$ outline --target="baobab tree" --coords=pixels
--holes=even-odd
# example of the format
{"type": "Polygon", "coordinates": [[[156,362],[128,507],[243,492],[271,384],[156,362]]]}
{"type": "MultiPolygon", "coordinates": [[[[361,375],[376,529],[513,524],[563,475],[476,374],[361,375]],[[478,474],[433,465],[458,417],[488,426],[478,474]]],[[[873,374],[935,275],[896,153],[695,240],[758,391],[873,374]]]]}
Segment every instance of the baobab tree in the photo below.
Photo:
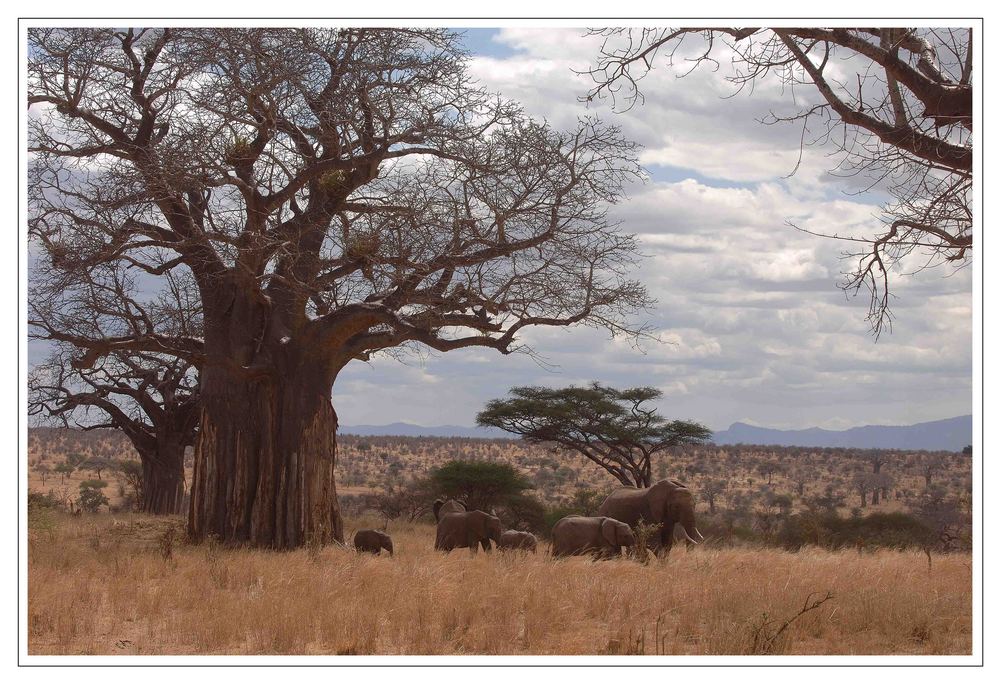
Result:
{"type": "Polygon", "coordinates": [[[30,229],[53,267],[97,271],[105,264],[126,264],[154,280],[175,269],[190,273],[196,285],[205,327],[200,338],[143,330],[77,342],[81,368],[114,351],[170,353],[199,365],[201,411],[189,523],[189,534],[278,549],[343,538],[334,477],[337,417],[330,399],[334,381],[348,363],[421,345],[442,352],[481,346],[505,354],[526,349],[518,334],[532,326],[590,325],[635,338],[646,329],[629,320],[650,302],[643,287],[626,276],[635,252],[634,237],[616,231],[606,212],[638,170],[634,147],[614,128],[589,119],[568,132],[555,131],[471,82],[458,35],[441,29],[36,29],[29,33],[30,229]]]}
{"type": "Polygon", "coordinates": [[[859,245],[844,255],[855,262],[841,286],[848,291],[867,290],[870,295],[869,320],[876,338],[887,324],[891,327],[889,275],[898,262],[914,253],[917,268],[945,263],[959,268],[970,261],[973,244],[972,197],[973,67],[972,29],[942,28],[777,28],[611,28],[592,31],[606,39],[590,75],[596,83],[585,99],[609,97],[626,109],[644,100],[638,84],[656,64],[680,67],[682,76],[700,66],[718,69],[722,58],[733,66],[728,79],[737,89],[751,92],[769,77],[777,79],[785,93],[793,95],[796,113],[770,115],[763,123],[794,122],[802,126],[802,144],[830,145],[841,160],[837,174],[860,175],[889,194],[881,222],[869,234],[845,235],[833,229],[820,235],[859,245]]]}
{"type": "Polygon", "coordinates": [[[153,514],[181,514],[185,491],[184,450],[193,445],[198,423],[198,378],[196,366],[201,357],[181,357],[162,352],[123,349],[96,353],[94,343],[137,335],[164,340],[177,337],[195,338],[201,334],[200,308],[193,282],[184,272],[169,270],[164,274],[162,291],[146,293],[125,263],[105,264],[93,269],[74,261],[69,253],[53,264],[52,259],[36,262],[29,278],[29,338],[47,343],[54,350],[47,361],[34,367],[29,377],[29,414],[40,420],[87,430],[109,428],[121,431],[136,449],[142,466],[140,510],[153,514]]]}
{"type": "MultiPolygon", "coordinates": [[[[35,367],[29,378],[29,415],[44,416],[83,430],[116,428],[126,435],[138,454],[142,465],[140,510],[152,514],[177,514],[185,512],[182,506],[185,492],[184,459],[185,449],[194,443],[198,421],[197,380],[190,367],[181,359],[141,354],[114,353],[103,357],[91,368],[73,369],[64,351],[35,367]]],[[[81,466],[96,471],[100,480],[100,471],[113,466],[110,461],[97,462],[92,457],[81,466]]]]}

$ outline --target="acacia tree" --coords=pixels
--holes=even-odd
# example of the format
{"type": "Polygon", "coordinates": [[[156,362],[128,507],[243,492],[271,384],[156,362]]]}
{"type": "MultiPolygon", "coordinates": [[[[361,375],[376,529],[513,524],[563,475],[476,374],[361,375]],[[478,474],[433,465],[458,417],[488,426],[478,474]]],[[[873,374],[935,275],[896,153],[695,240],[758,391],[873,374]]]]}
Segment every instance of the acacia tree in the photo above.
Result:
{"type": "Polygon", "coordinates": [[[32,106],[31,232],[55,267],[95,271],[98,264],[128,264],[155,279],[176,268],[191,272],[204,316],[204,338],[145,329],[115,336],[76,340],[81,368],[116,350],[168,352],[200,365],[201,412],[189,522],[190,535],[279,548],[343,538],[334,478],[337,417],[330,400],[333,383],[347,363],[419,344],[441,352],[481,346],[505,353],[524,349],[517,337],[527,326],[588,324],[631,336],[643,331],[628,325],[629,314],[649,303],[645,290],[625,275],[636,244],[609,224],[605,212],[637,170],[634,147],[613,128],[588,120],[565,134],[528,118],[517,107],[477,87],[468,77],[458,35],[441,29],[247,29],[40,29],[30,31],[28,103],[32,106]]]}
{"type": "Polygon", "coordinates": [[[652,387],[640,387],[621,390],[602,386],[596,382],[588,386],[553,389],[542,387],[515,387],[510,390],[511,399],[492,399],[477,417],[478,425],[495,427],[519,435],[528,442],[559,446],[581,454],[604,469],[626,486],[647,487],[652,483],[651,464],[652,456],[674,446],[703,443],[711,437],[711,431],[699,424],[680,420],[669,421],[646,404],[661,397],[662,391],[652,387]]]}
{"type": "Polygon", "coordinates": [[[855,263],[841,286],[847,291],[867,290],[870,295],[869,319],[876,339],[885,325],[891,326],[889,273],[897,263],[910,254],[920,255],[916,268],[946,263],[959,267],[970,261],[973,244],[972,194],[973,66],[972,29],[856,28],[779,28],[600,29],[593,32],[606,38],[594,68],[589,71],[596,84],[585,99],[609,97],[628,109],[643,99],[638,82],[659,62],[683,64],[686,72],[706,64],[719,69],[718,53],[731,50],[732,73],[727,77],[739,90],[752,88],[771,75],[793,94],[799,111],[789,115],[771,114],[763,123],[798,122],[802,127],[802,144],[832,145],[840,154],[841,164],[834,172],[867,177],[873,187],[881,184],[892,199],[884,206],[882,224],[866,235],[820,234],[862,245],[844,254],[855,263]],[[691,51],[691,42],[701,39],[701,44],[691,51]]]}

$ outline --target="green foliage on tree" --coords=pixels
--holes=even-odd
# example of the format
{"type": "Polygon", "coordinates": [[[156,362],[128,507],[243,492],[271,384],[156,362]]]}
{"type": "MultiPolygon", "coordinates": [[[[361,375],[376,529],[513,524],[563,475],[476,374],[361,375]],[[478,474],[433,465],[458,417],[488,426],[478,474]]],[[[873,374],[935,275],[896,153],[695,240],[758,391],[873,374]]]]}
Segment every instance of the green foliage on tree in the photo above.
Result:
{"type": "Polygon", "coordinates": [[[544,443],[581,454],[600,466],[625,485],[643,487],[652,484],[651,461],[653,455],[675,446],[703,443],[711,437],[711,431],[699,423],[680,420],[668,420],[657,413],[656,408],[647,404],[662,397],[662,392],[654,387],[639,387],[621,390],[603,386],[596,382],[588,386],[553,389],[542,387],[516,387],[510,390],[510,399],[493,399],[477,417],[478,425],[499,428],[518,435],[530,443],[544,443]]]}
{"type": "Polygon", "coordinates": [[[54,471],[60,475],[62,483],[65,483],[66,476],[71,474],[75,471],[75,467],[68,462],[63,462],[58,464],[54,467],[54,471]]]}
{"type": "Polygon", "coordinates": [[[120,483],[127,486],[131,490],[129,496],[137,503],[141,503],[143,492],[143,468],[140,461],[124,459],[115,461],[115,473],[120,483]]]}
{"type": "Polygon", "coordinates": [[[463,501],[469,509],[487,510],[497,506],[504,505],[533,487],[528,479],[514,467],[504,463],[464,461],[451,461],[431,471],[429,479],[432,489],[436,495],[463,501]]]}
{"type": "Polygon", "coordinates": [[[114,462],[109,459],[104,457],[91,457],[80,464],[79,468],[92,472],[97,476],[98,480],[102,480],[102,472],[112,467],[114,462]]]}
{"type": "Polygon", "coordinates": [[[78,468],[87,460],[87,456],[78,452],[69,453],[66,457],[66,462],[74,469],[78,468]]]}
{"type": "Polygon", "coordinates": [[[98,480],[85,480],[79,484],[79,490],[78,503],[81,509],[91,513],[96,513],[102,505],[109,505],[109,499],[103,494],[102,489],[107,486],[107,482],[98,480]]]}

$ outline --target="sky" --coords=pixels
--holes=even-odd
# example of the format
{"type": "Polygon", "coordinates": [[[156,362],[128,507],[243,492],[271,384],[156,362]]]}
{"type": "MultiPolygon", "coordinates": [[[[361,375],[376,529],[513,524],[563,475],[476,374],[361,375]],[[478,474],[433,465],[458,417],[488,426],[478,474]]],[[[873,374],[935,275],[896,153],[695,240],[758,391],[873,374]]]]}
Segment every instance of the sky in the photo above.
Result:
{"type": "MultiPolygon", "coordinates": [[[[737,421],[768,427],[841,429],[868,424],[909,424],[972,413],[972,269],[933,269],[894,276],[893,330],[874,341],[867,320],[868,296],[849,297],[837,286],[851,263],[841,259],[846,244],[797,232],[789,223],[822,233],[871,234],[884,194],[864,191],[865,180],[831,175],[837,162],[823,146],[800,149],[801,128],[793,124],[763,125],[758,121],[772,112],[790,114],[816,93],[783,91],[774,83],[762,82],[752,94],[738,93],[726,79],[726,55],[719,52],[720,70],[699,69],[681,78],[662,62],[640,83],[646,102],[622,113],[603,103],[581,104],[592,81],[574,72],[591,66],[601,44],[581,29],[466,29],[470,74],[486,87],[520,103],[527,113],[559,129],[573,128],[579,116],[594,115],[621,127],[626,137],[639,143],[647,181],[629,186],[627,199],[611,208],[611,218],[638,237],[642,255],[635,274],[658,302],[633,322],[653,324],[660,339],[643,342],[640,350],[599,330],[584,328],[536,328],[521,334],[537,356],[503,355],[485,348],[440,353],[428,351],[399,360],[387,357],[350,364],[337,378],[332,397],[341,425],[407,423],[471,426],[486,402],[519,385],[565,386],[596,381],[615,387],[655,386],[664,393],[658,409],[668,418],[696,420],[718,431],[737,421]]],[[[32,343],[29,362],[38,362],[46,349],[32,343]]]]}
{"type": "Polygon", "coordinates": [[[777,428],[845,428],[867,424],[908,424],[972,413],[972,270],[933,269],[895,277],[894,327],[875,341],[866,320],[867,296],[849,297],[836,285],[850,264],[840,258],[846,245],[797,232],[788,222],[822,232],[870,234],[882,196],[878,191],[859,195],[864,179],[835,177],[829,148],[806,148],[799,165],[801,129],[793,124],[767,126],[757,122],[771,111],[791,113],[808,93],[790,94],[767,82],[751,94],[735,92],[724,71],[698,70],[681,79],[662,63],[641,82],[645,103],[621,114],[602,103],[588,107],[577,100],[589,89],[589,79],[573,73],[590,65],[600,46],[581,29],[467,29],[464,42],[473,54],[469,70],[483,85],[521,103],[526,112],[560,128],[571,128],[580,115],[595,115],[621,126],[627,137],[640,143],[648,181],[629,188],[629,198],[612,208],[612,217],[639,237],[642,254],[637,275],[658,301],[641,319],[656,326],[661,342],[645,342],[639,351],[603,332],[584,328],[530,330],[525,336],[539,358],[476,349],[351,364],[338,378],[332,398],[342,425],[379,424],[401,421],[424,425],[471,425],[487,400],[504,396],[510,387],[530,384],[556,387],[597,381],[616,387],[651,385],[663,390],[659,411],[670,418],[697,420],[718,431],[737,421],[777,428]]]}

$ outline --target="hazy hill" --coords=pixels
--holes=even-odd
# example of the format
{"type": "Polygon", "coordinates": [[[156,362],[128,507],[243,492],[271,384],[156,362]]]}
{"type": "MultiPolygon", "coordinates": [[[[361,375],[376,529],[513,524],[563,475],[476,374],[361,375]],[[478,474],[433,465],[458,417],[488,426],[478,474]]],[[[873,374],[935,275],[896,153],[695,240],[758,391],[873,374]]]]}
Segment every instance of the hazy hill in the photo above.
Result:
{"type": "Polygon", "coordinates": [[[488,438],[512,438],[512,435],[497,429],[474,427],[466,427],[453,425],[433,426],[428,427],[401,422],[384,425],[357,425],[353,426],[343,425],[338,428],[339,433],[363,436],[411,436],[444,437],[488,438]]]}
{"type": "Polygon", "coordinates": [[[738,422],[731,425],[729,429],[714,433],[713,441],[719,445],[729,445],[738,443],[768,445],[795,446],[960,451],[972,442],[973,432],[972,415],[957,417],[905,426],[884,426],[870,425],[838,431],[813,428],[798,430],[782,430],[760,427],[738,422]]]}

